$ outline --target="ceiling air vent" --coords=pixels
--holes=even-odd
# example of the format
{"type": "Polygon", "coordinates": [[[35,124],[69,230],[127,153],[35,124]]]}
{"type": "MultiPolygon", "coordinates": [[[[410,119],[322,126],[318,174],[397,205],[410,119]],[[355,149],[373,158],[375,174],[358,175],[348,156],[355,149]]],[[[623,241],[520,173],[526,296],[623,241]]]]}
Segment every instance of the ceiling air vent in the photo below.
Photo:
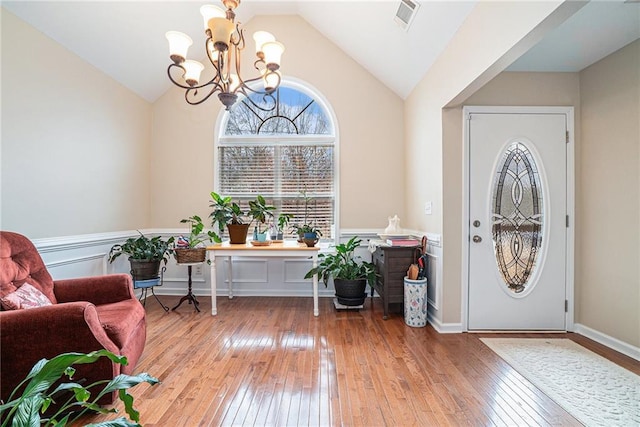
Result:
{"type": "Polygon", "coordinates": [[[415,1],[411,0],[401,0],[398,9],[394,18],[394,20],[400,27],[406,31],[408,31],[409,27],[415,16],[419,8],[419,4],[415,1]]]}

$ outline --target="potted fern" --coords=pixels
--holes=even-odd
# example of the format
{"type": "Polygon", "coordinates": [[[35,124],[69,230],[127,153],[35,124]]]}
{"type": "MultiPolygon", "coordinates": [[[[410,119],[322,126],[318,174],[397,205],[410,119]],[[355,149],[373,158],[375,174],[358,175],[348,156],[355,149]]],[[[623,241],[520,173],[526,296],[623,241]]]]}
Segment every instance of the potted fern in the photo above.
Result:
{"type": "Polygon", "coordinates": [[[354,236],[346,243],[339,244],[335,248],[335,253],[325,254],[319,254],[320,261],[317,267],[313,268],[306,273],[305,279],[310,279],[316,274],[324,283],[326,287],[330,278],[333,278],[337,301],[346,306],[358,306],[363,304],[366,298],[366,285],[374,286],[376,278],[376,272],[373,264],[362,260],[360,256],[355,256],[355,250],[360,246],[361,240],[358,236],[354,236]]]}

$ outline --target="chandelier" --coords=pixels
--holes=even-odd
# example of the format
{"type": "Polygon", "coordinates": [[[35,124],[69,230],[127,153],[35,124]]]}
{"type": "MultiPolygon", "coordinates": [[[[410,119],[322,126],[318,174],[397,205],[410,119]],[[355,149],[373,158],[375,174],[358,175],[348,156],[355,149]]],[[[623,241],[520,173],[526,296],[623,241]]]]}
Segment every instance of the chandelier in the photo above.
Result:
{"type": "Polygon", "coordinates": [[[235,23],[235,8],[239,5],[241,0],[221,0],[227,10],[211,5],[205,5],[200,8],[204,23],[206,37],[205,48],[206,56],[214,68],[214,76],[207,82],[200,84],[200,76],[205,66],[197,61],[186,59],[188,49],[193,43],[192,39],[184,33],[173,31],[166,32],[166,37],[169,41],[170,57],[173,63],[168,66],[167,73],[172,83],[185,90],[185,101],[192,105],[201,104],[216,92],[227,111],[237,101],[239,92],[248,97],[248,91],[270,97],[280,84],[281,76],[279,71],[284,45],[276,41],[273,35],[265,31],[258,31],[252,36],[255,42],[257,59],[254,63],[258,76],[250,79],[243,79],[240,74],[241,64],[241,53],[245,46],[244,30],[240,28],[240,23],[235,23]],[[261,80],[264,88],[259,90],[255,85],[248,85],[261,80]]]}

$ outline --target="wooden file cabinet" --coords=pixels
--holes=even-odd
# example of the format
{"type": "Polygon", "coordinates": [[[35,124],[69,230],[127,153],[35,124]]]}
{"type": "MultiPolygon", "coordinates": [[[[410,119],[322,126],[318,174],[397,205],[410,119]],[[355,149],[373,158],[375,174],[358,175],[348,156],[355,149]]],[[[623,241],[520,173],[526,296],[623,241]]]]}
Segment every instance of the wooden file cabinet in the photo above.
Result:
{"type": "MultiPolygon", "coordinates": [[[[379,294],[382,299],[383,305],[383,319],[388,319],[389,307],[390,304],[400,304],[399,312],[403,312],[404,296],[404,278],[410,265],[416,261],[419,247],[389,247],[379,246],[372,256],[372,261],[376,268],[378,275],[374,289],[379,294]]],[[[373,289],[371,295],[373,299],[373,289]]]]}

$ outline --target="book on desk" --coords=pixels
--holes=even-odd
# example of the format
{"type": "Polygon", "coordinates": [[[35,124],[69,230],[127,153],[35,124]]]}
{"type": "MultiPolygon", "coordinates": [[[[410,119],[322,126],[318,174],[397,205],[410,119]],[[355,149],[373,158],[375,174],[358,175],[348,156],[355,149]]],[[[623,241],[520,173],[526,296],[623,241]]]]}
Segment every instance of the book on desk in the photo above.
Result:
{"type": "Polygon", "coordinates": [[[416,240],[418,239],[402,238],[404,239],[388,239],[386,240],[386,244],[390,246],[398,246],[407,247],[420,246],[420,241],[416,240]]]}

